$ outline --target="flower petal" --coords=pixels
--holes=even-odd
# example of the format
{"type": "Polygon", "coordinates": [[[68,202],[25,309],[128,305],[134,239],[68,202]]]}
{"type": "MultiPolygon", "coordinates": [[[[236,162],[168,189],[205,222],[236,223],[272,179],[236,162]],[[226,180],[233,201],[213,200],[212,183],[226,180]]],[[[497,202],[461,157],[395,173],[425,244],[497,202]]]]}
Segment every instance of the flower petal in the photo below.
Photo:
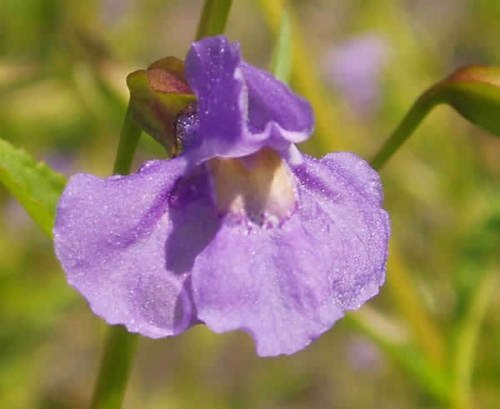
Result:
{"type": "Polygon", "coordinates": [[[244,124],[246,113],[245,96],[243,92],[244,85],[241,77],[236,76],[241,60],[239,45],[230,43],[225,36],[215,36],[193,43],[185,62],[186,76],[190,86],[197,97],[198,111],[198,141],[189,141],[190,148],[197,148],[190,154],[198,156],[195,160],[200,161],[216,156],[242,156],[241,150],[245,155],[248,148],[240,139],[243,135],[244,124]]]}
{"type": "Polygon", "coordinates": [[[388,234],[388,220],[386,212],[381,209],[376,175],[365,162],[350,154],[334,154],[318,160],[307,158],[303,165],[295,170],[298,181],[300,202],[297,212],[279,227],[267,229],[253,225],[224,223],[213,240],[197,258],[192,273],[193,295],[199,318],[217,333],[241,328],[250,333],[256,341],[258,354],[262,356],[294,353],[303,348],[333,325],[343,314],[344,310],[358,307],[377,292],[384,279],[388,234]]]}
{"type": "Polygon", "coordinates": [[[307,235],[321,242],[322,255],[331,259],[330,281],[335,293],[336,303],[343,309],[349,310],[358,308],[377,293],[384,280],[390,230],[389,220],[387,212],[381,208],[382,200],[382,189],[379,175],[370,167],[368,163],[352,153],[332,153],[319,160],[307,156],[303,166],[296,168],[296,174],[301,194],[299,212],[307,235]]]}
{"type": "Polygon", "coordinates": [[[282,354],[291,354],[303,348],[331,326],[343,313],[334,303],[334,295],[328,284],[326,260],[317,260],[317,248],[303,236],[300,218],[292,218],[274,233],[258,228],[249,232],[246,225],[224,225],[215,239],[197,258],[192,275],[193,293],[200,320],[217,333],[238,329],[248,331],[256,341],[257,353],[261,356],[272,356],[282,354]]]}
{"type": "MultiPolygon", "coordinates": [[[[181,246],[172,244],[167,238],[183,238],[186,247],[186,234],[193,229],[186,225],[186,220],[201,207],[204,199],[176,187],[186,168],[186,162],[182,157],[174,160],[149,162],[137,173],[127,176],[115,176],[104,179],[84,174],[75,175],[70,181],[59,203],[56,224],[54,231],[56,253],[66,272],[68,280],[88,300],[93,311],[111,324],[125,324],[130,332],[137,332],[153,338],[175,334],[183,331],[197,321],[191,299],[188,273],[193,255],[181,246]]],[[[203,240],[209,240],[202,233],[191,240],[195,247],[202,247],[203,240]]],[[[212,234],[208,228],[204,234],[212,234]]],[[[196,189],[196,182],[191,189],[196,189]]]]}
{"type": "Polygon", "coordinates": [[[268,135],[272,136],[278,144],[280,140],[296,143],[306,140],[312,132],[314,127],[314,117],[312,109],[308,102],[293,92],[283,83],[275,78],[269,73],[243,62],[241,66],[248,91],[248,129],[254,134],[261,134],[260,139],[268,135]]]}
{"type": "Polygon", "coordinates": [[[214,157],[239,157],[249,155],[264,147],[271,147],[287,155],[292,143],[304,141],[312,132],[314,124],[313,112],[308,102],[292,92],[287,86],[268,73],[243,62],[238,44],[229,42],[223,35],[204,39],[193,44],[186,58],[185,66],[187,79],[191,88],[197,96],[197,132],[188,132],[190,140],[185,143],[185,151],[193,162],[198,163],[214,157]]]}

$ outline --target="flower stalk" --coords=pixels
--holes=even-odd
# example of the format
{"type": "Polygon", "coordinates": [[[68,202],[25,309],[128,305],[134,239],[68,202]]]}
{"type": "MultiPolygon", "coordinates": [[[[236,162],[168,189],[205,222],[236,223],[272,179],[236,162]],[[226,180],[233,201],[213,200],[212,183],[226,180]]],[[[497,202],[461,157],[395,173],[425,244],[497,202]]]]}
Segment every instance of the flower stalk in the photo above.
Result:
{"type": "Polygon", "coordinates": [[[402,121],[376,155],[371,162],[372,166],[378,171],[387,161],[411,135],[417,127],[434,107],[440,104],[447,104],[463,117],[483,129],[488,131],[494,135],[500,136],[500,122],[498,118],[498,113],[500,109],[500,68],[492,66],[472,66],[458,69],[448,77],[431,86],[417,99],[402,121]]]}
{"type": "MultiPolygon", "coordinates": [[[[138,336],[130,333],[122,326],[114,326],[110,328],[106,341],[98,377],[94,390],[91,407],[93,409],[119,409],[122,404],[138,341],[138,336]]],[[[125,116],[113,169],[113,174],[128,174],[132,163],[142,130],[134,119],[130,102],[129,102],[125,116]]],[[[232,0],[206,0],[204,5],[197,32],[196,40],[210,35],[223,33],[232,2],[232,0]]]]}
{"type": "Polygon", "coordinates": [[[418,98],[400,123],[389,138],[370,162],[374,169],[380,170],[405,141],[412,135],[415,130],[428,114],[440,101],[436,98],[436,89],[432,87],[418,98]]]}
{"type": "Polygon", "coordinates": [[[202,39],[202,38],[219,34],[224,32],[227,19],[232,4],[232,0],[206,0],[200,17],[196,35],[196,40],[202,39]]]}
{"type": "MultiPolygon", "coordinates": [[[[123,326],[112,326],[109,330],[105,343],[103,355],[100,366],[98,378],[95,387],[91,407],[93,409],[109,409],[120,408],[123,400],[137,344],[138,336],[127,332],[123,326]]],[[[141,130],[132,117],[130,106],[127,109],[122,129],[118,148],[113,170],[113,174],[125,174],[129,173],[131,165],[137,146],[141,132],[141,130]]]]}
{"type": "Polygon", "coordinates": [[[91,406],[91,409],[113,409],[121,407],[125,392],[127,383],[132,366],[138,339],[138,336],[127,332],[123,326],[114,326],[109,329],[106,341],[102,360],[91,406]]]}
{"type": "Polygon", "coordinates": [[[137,124],[133,118],[130,103],[125,115],[116,156],[113,169],[113,174],[120,174],[124,175],[129,173],[132,162],[138,143],[140,135],[142,131],[138,124],[137,124]]]}

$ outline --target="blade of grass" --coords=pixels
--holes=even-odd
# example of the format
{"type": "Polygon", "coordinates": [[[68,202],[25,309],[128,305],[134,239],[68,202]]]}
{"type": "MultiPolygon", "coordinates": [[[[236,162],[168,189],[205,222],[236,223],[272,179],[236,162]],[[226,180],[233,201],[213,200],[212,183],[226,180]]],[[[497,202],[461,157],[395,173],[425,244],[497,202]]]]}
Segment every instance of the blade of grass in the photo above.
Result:
{"type": "Polygon", "coordinates": [[[292,52],[290,19],[287,12],[284,10],[281,20],[277,42],[273,54],[271,65],[271,71],[276,78],[287,84],[289,83],[291,71],[291,56],[292,52]]]}
{"type": "Polygon", "coordinates": [[[492,269],[482,274],[482,275],[464,316],[455,334],[456,343],[452,353],[452,385],[450,389],[450,407],[453,409],[466,409],[470,407],[471,401],[471,377],[476,349],[482,322],[497,285],[497,271],[492,269]]]}
{"type": "MultiPolygon", "coordinates": [[[[315,137],[310,141],[320,153],[331,151],[340,146],[341,142],[336,133],[340,120],[338,112],[326,93],[313,62],[313,58],[309,54],[300,27],[295,16],[284,0],[259,0],[258,2],[264,18],[273,35],[278,36],[284,11],[286,9],[289,17],[291,34],[292,54],[291,83],[296,91],[308,99],[314,109],[316,121],[315,137]]],[[[349,140],[348,135],[343,134],[343,140],[349,140]]]]}

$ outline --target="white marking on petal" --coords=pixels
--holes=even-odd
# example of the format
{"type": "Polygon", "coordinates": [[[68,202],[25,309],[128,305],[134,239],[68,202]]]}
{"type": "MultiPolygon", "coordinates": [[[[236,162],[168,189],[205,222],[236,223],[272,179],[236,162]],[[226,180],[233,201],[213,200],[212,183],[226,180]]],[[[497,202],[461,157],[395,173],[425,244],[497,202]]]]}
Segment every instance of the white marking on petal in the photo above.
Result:
{"type": "Polygon", "coordinates": [[[216,158],[211,160],[208,165],[213,177],[215,202],[219,211],[224,214],[229,213],[245,217],[256,224],[267,226],[275,226],[290,216],[295,209],[296,199],[296,189],[294,177],[285,161],[274,151],[270,149],[263,149],[257,153],[243,158],[233,159],[216,158]]]}

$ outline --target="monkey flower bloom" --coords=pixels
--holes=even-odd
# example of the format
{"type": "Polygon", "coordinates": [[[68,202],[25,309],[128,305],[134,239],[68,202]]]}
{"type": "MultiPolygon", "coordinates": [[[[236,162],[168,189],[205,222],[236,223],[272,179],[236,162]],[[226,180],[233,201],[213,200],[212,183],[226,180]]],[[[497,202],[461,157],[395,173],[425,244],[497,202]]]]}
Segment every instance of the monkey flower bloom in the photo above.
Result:
{"type": "Polygon", "coordinates": [[[154,338],[176,335],[200,322],[216,332],[242,330],[253,336],[259,356],[291,354],[303,348],[328,329],[348,310],[356,309],[377,293],[384,280],[389,231],[388,214],[381,208],[382,192],[379,177],[364,160],[350,153],[332,153],[318,160],[301,154],[294,144],[308,138],[313,128],[313,114],[309,104],[268,73],[243,62],[238,46],[219,35],[193,43],[185,62],[185,77],[197,100],[195,108],[180,116],[177,122],[177,132],[183,147],[182,153],[174,159],[147,162],[136,174],[101,179],[87,174],[73,175],[59,202],[54,232],[56,253],[66,272],[68,280],[88,301],[92,310],[111,324],[123,324],[130,331],[154,338]]]}

